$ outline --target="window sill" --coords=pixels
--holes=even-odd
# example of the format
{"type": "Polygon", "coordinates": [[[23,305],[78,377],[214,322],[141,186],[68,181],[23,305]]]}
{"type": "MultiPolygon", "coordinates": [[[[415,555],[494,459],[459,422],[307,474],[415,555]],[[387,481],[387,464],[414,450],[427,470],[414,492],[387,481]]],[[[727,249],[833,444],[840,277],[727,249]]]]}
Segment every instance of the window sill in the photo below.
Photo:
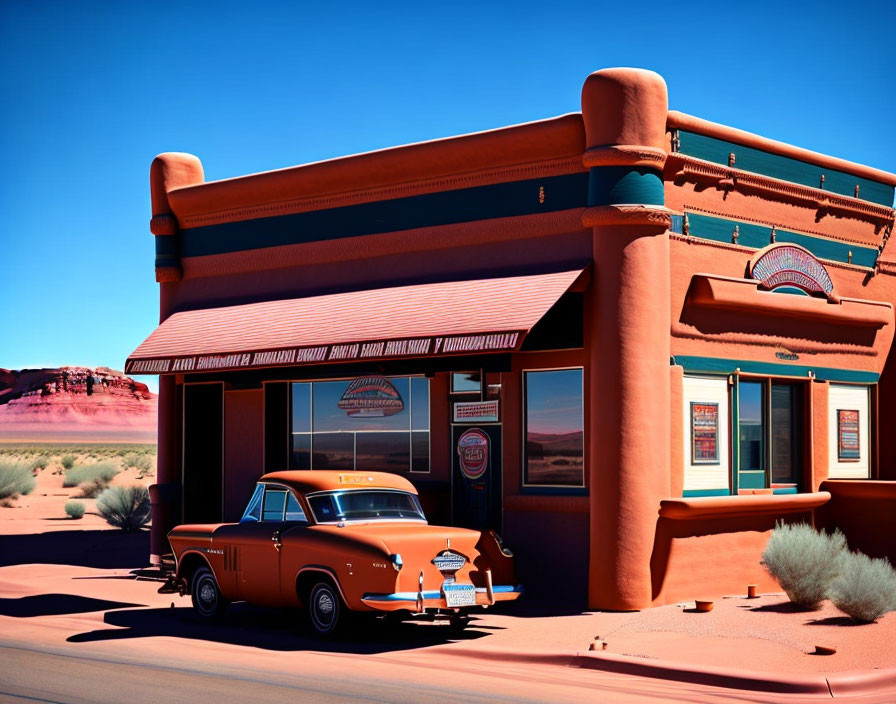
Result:
{"type": "Polygon", "coordinates": [[[674,520],[684,520],[765,515],[781,515],[806,512],[825,504],[830,500],[831,495],[827,490],[813,493],[793,494],[765,494],[665,499],[660,502],[659,516],[663,518],[674,520]]]}

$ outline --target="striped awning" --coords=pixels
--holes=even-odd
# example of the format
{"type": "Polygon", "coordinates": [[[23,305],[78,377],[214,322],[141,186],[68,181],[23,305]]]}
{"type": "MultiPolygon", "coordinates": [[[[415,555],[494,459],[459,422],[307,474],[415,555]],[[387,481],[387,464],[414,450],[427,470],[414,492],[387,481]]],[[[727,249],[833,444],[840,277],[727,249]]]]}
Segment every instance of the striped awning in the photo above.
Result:
{"type": "Polygon", "coordinates": [[[127,359],[127,374],[165,374],[420,357],[507,352],[519,349],[526,334],[582,274],[582,269],[548,274],[467,281],[433,283],[178,312],[166,319],[127,359]]]}

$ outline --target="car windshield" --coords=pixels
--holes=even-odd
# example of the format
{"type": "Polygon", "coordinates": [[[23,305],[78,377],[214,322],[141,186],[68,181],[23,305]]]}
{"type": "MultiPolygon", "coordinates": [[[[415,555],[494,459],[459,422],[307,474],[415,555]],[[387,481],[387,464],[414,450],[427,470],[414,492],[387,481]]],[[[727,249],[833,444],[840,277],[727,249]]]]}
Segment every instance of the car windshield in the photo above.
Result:
{"type": "Polygon", "coordinates": [[[321,494],[308,497],[308,501],[318,523],[343,521],[397,519],[426,520],[417,496],[406,492],[389,490],[351,490],[321,494]]]}

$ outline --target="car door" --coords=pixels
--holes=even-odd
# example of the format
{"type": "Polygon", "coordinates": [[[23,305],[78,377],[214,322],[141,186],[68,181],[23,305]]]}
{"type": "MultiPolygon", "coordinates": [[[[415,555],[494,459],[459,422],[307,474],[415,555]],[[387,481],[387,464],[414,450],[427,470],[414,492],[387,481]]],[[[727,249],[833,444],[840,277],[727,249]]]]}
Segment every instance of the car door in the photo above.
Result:
{"type": "Polygon", "coordinates": [[[278,605],[281,601],[280,578],[280,564],[281,536],[284,525],[284,517],[289,491],[286,487],[278,485],[265,485],[261,505],[260,519],[256,522],[241,523],[238,539],[239,544],[238,577],[237,593],[239,599],[262,605],[278,605]]]}

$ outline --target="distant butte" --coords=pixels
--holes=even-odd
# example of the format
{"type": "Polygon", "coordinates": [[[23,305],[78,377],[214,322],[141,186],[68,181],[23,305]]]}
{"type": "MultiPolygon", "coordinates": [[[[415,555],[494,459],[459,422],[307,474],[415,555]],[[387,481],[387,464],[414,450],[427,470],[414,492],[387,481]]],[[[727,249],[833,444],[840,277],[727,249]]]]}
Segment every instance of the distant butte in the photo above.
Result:
{"type": "Polygon", "coordinates": [[[104,367],[61,367],[54,368],[14,370],[0,369],[0,442],[133,442],[156,443],[158,397],[149,391],[147,386],[128,377],[121,372],[104,367]]]}

